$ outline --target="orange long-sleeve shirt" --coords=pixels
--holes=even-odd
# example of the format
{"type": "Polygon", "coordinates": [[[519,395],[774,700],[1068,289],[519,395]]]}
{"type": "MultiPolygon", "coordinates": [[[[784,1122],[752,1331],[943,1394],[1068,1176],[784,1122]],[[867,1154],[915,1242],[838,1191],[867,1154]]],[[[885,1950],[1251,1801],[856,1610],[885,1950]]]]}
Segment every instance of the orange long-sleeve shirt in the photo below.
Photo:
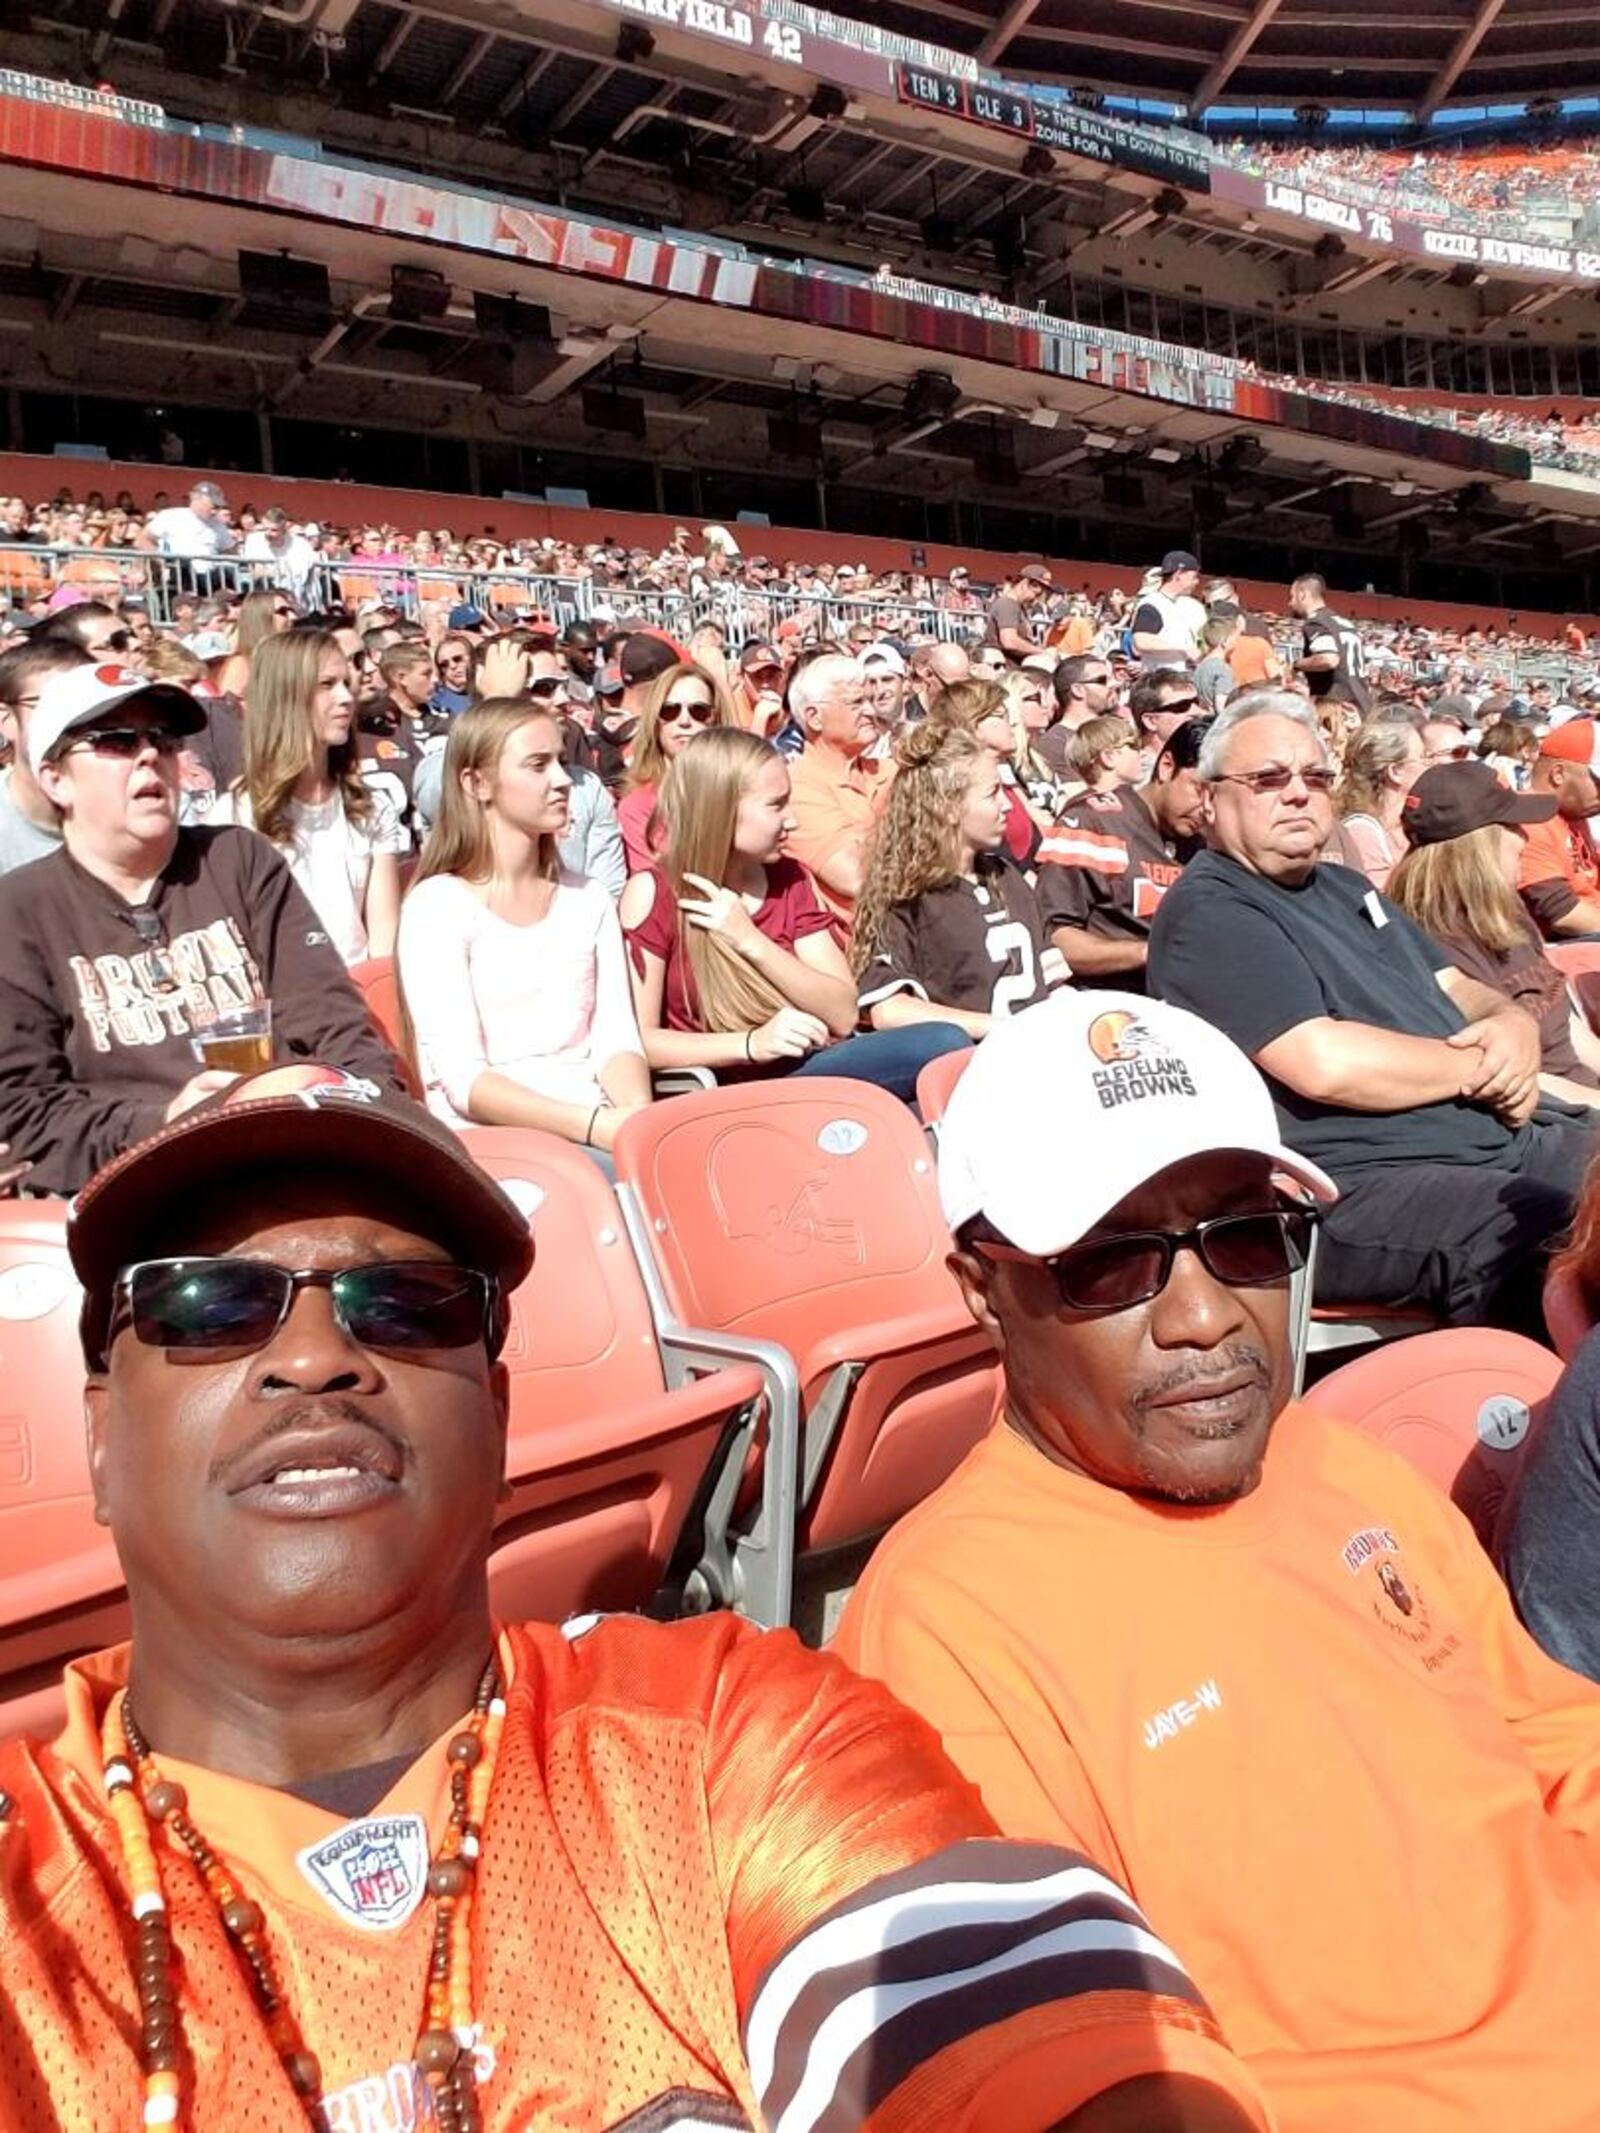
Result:
{"type": "Polygon", "coordinates": [[[934,1497],[885,1539],[845,1615],[837,1649],[932,1721],[1007,1833],[1076,1843],[1116,1873],[1192,1968],[1234,2046],[1260,2076],[1285,2132],[1592,2133],[1600,2124],[1596,1991],[1600,1978],[1600,1690],[1547,1659],[1515,1621],[1506,1593],[1464,1519],[1403,1463],[1339,1424],[1293,1406],[1278,1421],[1259,1488],[1237,1504],[1210,1510],[1155,1506],[1064,1471],[1001,1423],[934,1497]]]}

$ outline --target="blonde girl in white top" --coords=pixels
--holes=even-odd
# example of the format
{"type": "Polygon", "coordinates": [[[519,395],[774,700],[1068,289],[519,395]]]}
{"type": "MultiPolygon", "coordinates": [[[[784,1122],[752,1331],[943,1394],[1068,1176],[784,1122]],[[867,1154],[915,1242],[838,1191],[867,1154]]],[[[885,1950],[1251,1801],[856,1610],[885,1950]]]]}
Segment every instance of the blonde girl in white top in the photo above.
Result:
{"type": "Polygon", "coordinates": [[[651,1082],[634,1011],[622,936],[612,899],[601,883],[560,870],[556,847],[567,826],[571,778],[561,763],[561,722],[522,699],[496,698],[477,704],[453,723],[445,755],[440,811],[401,915],[398,955],[402,999],[429,1108],[449,1122],[532,1126],[606,1152],[622,1119],[651,1100],[651,1082]]]}
{"type": "Polygon", "coordinates": [[[333,635],[317,631],[298,631],[263,639],[252,657],[245,726],[245,771],[239,786],[215,804],[206,819],[254,828],[277,847],[347,964],[394,954],[400,902],[399,859],[407,840],[391,805],[362,779],[353,734],[354,707],[346,657],[333,635]]]}

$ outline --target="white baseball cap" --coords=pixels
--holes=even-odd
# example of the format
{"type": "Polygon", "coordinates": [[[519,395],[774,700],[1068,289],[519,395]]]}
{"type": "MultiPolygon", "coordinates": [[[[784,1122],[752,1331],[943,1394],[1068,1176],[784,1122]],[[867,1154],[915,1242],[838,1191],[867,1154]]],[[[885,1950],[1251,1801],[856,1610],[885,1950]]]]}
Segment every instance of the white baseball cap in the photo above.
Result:
{"type": "Polygon", "coordinates": [[[206,714],[185,689],[173,683],[155,682],[119,666],[89,664],[55,675],[45,682],[27,725],[28,762],[35,774],[70,735],[103,719],[106,714],[136,700],[161,713],[170,730],[187,736],[205,729],[206,714]]]}
{"type": "Polygon", "coordinates": [[[1185,1010],[1129,993],[1063,991],[990,1030],[955,1087],[939,1130],[938,1179],[943,1211],[952,1231],[980,1214],[1018,1250],[1044,1259],[1078,1242],[1123,1199],[1156,1174],[1187,1158],[1230,1149],[1260,1154],[1323,1203],[1337,1198],[1337,1188],[1319,1168],[1284,1145],[1266,1083],[1246,1055],[1219,1031],[1185,1010]]]}

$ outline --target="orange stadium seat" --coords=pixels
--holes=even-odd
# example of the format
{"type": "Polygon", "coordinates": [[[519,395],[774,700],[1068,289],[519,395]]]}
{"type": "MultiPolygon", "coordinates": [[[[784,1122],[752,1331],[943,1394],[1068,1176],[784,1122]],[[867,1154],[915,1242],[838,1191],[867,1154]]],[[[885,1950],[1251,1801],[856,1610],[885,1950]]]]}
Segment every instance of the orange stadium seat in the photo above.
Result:
{"type": "MultiPolygon", "coordinates": [[[[721,1088],[648,1108],[624,1121],[614,1149],[620,1194],[641,1258],[650,1257],[658,1286],[658,1322],[691,1338],[758,1337],[792,1356],[797,1376],[786,1431],[799,1430],[797,1547],[812,1555],[871,1537],[919,1501],[948,1474],[993,1418],[1000,1389],[996,1356],[968,1314],[944,1260],[951,1241],[939,1207],[928,1141],[904,1104],[862,1081],[818,1077],[721,1088]]],[[[763,1476],[763,1515],[770,1523],[780,1509],[770,1473],[763,1476]]]]}
{"type": "Polygon", "coordinates": [[[1560,1375],[1562,1363],[1550,1350],[1521,1336],[1491,1328],[1451,1328],[1389,1344],[1334,1371],[1303,1396],[1309,1406],[1344,1421],[1392,1449],[1449,1496],[1488,1545],[1511,1479],[1538,1425],[1541,1408],[1560,1375]]]}
{"type": "Polygon", "coordinates": [[[48,593],[54,583],[48,563],[36,553],[19,549],[10,549],[0,553],[0,597],[13,604],[23,605],[48,593]]]}
{"type": "Polygon", "coordinates": [[[929,1060],[918,1074],[915,1093],[918,1112],[926,1126],[936,1126],[943,1116],[953,1091],[973,1055],[972,1048],[944,1052],[929,1060]]]}
{"type": "Polygon", "coordinates": [[[1568,976],[1568,991],[1590,1030],[1600,1031],[1600,970],[1580,970],[1568,976]]]}
{"type": "Polygon", "coordinates": [[[371,958],[350,967],[349,974],[358,991],[362,994],[370,1019],[395,1056],[403,1071],[406,1085],[412,1094],[420,1097],[421,1092],[406,1051],[396,964],[392,958],[371,958]]]}
{"type": "Polygon", "coordinates": [[[507,1456],[508,1500],[500,1506],[491,1571],[492,1598],[500,1620],[559,1619],[579,1611],[644,1607],[656,1595],[686,1534],[697,1553],[699,1519],[714,1476],[728,1458],[741,1462],[763,1388],[762,1374],[749,1362],[707,1367],[699,1376],[662,1358],[648,1298],[613,1195],[599,1167],[581,1149],[533,1130],[477,1127],[462,1136],[471,1153],[531,1215],[537,1246],[534,1268],[516,1295],[504,1359],[510,1375],[511,1409],[507,1456]]]}
{"type": "Polygon", "coordinates": [[[0,1394],[0,1735],[53,1731],[61,1715],[59,1679],[64,1661],[127,1635],[126,1599],[122,1574],[109,1533],[94,1522],[83,1418],[84,1372],[78,1336],[80,1291],[67,1258],[64,1203],[45,1201],[0,1201],[0,1382],[8,1389],[0,1394]]]}
{"type": "Polygon", "coordinates": [[[1547,1277],[1543,1288],[1542,1303],[1545,1324],[1556,1352],[1565,1363],[1574,1357],[1594,1327],[1595,1319],[1581,1283],[1573,1267],[1555,1266],[1547,1277]]]}
{"type": "Polygon", "coordinates": [[[1600,942],[1551,940],[1544,943],[1544,952],[1548,958],[1571,984],[1579,975],[1600,972],[1600,942]]]}

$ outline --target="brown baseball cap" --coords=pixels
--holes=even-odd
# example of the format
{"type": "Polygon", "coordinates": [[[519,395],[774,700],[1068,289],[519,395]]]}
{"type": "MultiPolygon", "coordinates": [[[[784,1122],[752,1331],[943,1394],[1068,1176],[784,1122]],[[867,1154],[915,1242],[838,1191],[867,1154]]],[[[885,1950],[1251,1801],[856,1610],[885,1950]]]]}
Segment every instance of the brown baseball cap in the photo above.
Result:
{"type": "Polygon", "coordinates": [[[1517,826],[1549,820],[1557,810],[1556,796],[1514,792],[1502,784],[1488,763],[1466,761],[1441,764],[1422,772],[1402,803],[1402,827],[1412,847],[1441,844],[1491,824],[1517,826]]]}
{"type": "Polygon", "coordinates": [[[1042,563],[1030,563],[1023,568],[1019,574],[1020,578],[1049,588],[1053,587],[1054,582],[1052,574],[1048,566],[1042,563]]]}
{"type": "Polygon", "coordinates": [[[451,1131],[416,1102],[326,1064],[273,1065],[243,1078],[114,1159],[94,1176],[70,1205],[67,1233],[69,1256],[85,1292],[82,1331],[86,1356],[102,1354],[115,1276],[146,1252],[157,1226],[170,1239],[174,1207],[235,1171],[271,1172],[302,1164],[349,1180],[356,1194],[364,1183],[392,1194],[398,1180],[416,1205],[418,1222],[467,1265],[497,1278],[506,1296],[523,1280],[533,1261],[529,1220],[451,1131]]]}

